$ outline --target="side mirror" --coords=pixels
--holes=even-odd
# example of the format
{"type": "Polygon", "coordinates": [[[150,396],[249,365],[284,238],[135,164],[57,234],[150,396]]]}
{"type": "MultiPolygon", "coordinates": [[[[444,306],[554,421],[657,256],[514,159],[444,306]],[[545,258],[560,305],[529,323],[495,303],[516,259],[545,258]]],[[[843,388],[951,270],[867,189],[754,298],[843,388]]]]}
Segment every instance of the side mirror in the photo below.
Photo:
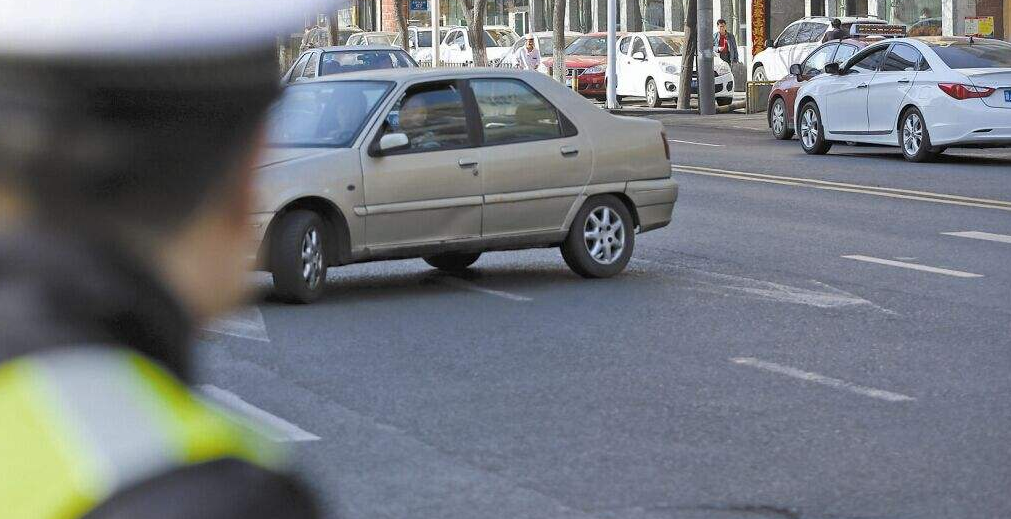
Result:
{"type": "Polygon", "coordinates": [[[764,45],[768,48],[775,48],[776,46],[774,41],[770,39],[771,40],[766,40],[766,45],[764,45]]]}
{"type": "Polygon", "coordinates": [[[380,155],[383,154],[405,149],[410,145],[409,140],[406,134],[402,133],[390,133],[382,136],[378,144],[378,151],[380,155]]]}
{"type": "Polygon", "coordinates": [[[802,74],[801,64],[792,64],[789,69],[789,73],[792,75],[796,76],[799,78],[802,74]]]}
{"type": "Polygon", "coordinates": [[[831,62],[826,64],[824,68],[824,72],[830,74],[835,75],[839,75],[841,70],[840,64],[835,62],[831,62]]]}
{"type": "Polygon", "coordinates": [[[646,57],[643,51],[638,51],[632,54],[632,58],[641,61],[645,61],[646,57]]]}
{"type": "Polygon", "coordinates": [[[459,50],[463,51],[464,49],[465,51],[465,44],[463,43],[457,43],[459,50]]]}

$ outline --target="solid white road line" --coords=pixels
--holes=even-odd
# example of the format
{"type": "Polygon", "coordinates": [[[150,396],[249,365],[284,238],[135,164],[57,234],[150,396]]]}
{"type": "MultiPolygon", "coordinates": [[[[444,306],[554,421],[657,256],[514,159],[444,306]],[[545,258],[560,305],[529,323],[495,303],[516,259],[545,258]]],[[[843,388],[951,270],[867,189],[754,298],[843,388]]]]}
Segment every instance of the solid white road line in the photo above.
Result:
{"type": "Polygon", "coordinates": [[[688,141],[672,139],[668,139],[668,142],[697,145],[703,146],[716,147],[723,147],[726,145],[720,144],[716,144],[688,141]]]}
{"type": "Polygon", "coordinates": [[[885,259],[860,255],[844,255],[843,258],[909,269],[963,278],[978,278],[983,277],[983,275],[967,272],[934,267],[920,264],[885,259]]]}
{"type": "Polygon", "coordinates": [[[198,388],[213,401],[250,420],[261,427],[261,432],[275,442],[299,442],[320,440],[321,438],[289,422],[257,407],[243,400],[233,393],[212,385],[202,385],[198,388]]]}
{"type": "Polygon", "coordinates": [[[239,311],[229,316],[212,321],[205,326],[204,330],[216,333],[263,342],[270,342],[270,340],[262,314],[258,307],[254,306],[239,311]]]}
{"type": "Polygon", "coordinates": [[[991,241],[1011,244],[1011,236],[977,231],[964,231],[960,232],[944,232],[940,234],[967,238],[991,241]]]}
{"type": "Polygon", "coordinates": [[[892,402],[912,401],[916,399],[906,395],[859,385],[842,380],[770,362],[763,361],[748,357],[730,358],[734,363],[772,372],[838,389],[849,391],[856,394],[892,402]]]}
{"type": "Polygon", "coordinates": [[[470,282],[456,277],[448,276],[438,278],[441,283],[454,287],[482,293],[510,300],[523,302],[532,301],[532,298],[503,291],[495,290],[481,287],[470,282]]]}

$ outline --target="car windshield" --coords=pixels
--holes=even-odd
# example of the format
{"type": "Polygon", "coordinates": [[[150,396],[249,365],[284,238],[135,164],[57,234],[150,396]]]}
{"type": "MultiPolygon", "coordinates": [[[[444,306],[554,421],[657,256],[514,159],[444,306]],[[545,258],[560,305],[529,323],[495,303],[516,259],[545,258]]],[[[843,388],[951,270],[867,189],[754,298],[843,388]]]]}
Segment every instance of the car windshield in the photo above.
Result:
{"type": "Polygon", "coordinates": [[[648,36],[647,38],[655,56],[659,57],[668,56],[676,56],[682,54],[682,42],[675,38],[670,36],[648,36]]]}
{"type": "MultiPolygon", "coordinates": [[[[539,40],[539,51],[541,56],[544,57],[553,56],[554,42],[553,37],[541,37],[539,40]]],[[[575,36],[568,35],[564,37],[564,42],[567,48],[576,38],[575,36]]]]}
{"type": "Polygon", "coordinates": [[[376,107],[393,85],[389,82],[373,81],[333,81],[316,83],[298,84],[287,87],[279,100],[271,109],[267,119],[267,141],[270,146],[293,147],[331,147],[342,148],[350,146],[376,107]]]}
{"type": "Polygon", "coordinates": [[[583,36],[578,38],[571,44],[567,47],[565,51],[567,55],[594,56],[607,56],[607,38],[604,36],[583,36]]]}
{"type": "Polygon", "coordinates": [[[487,29],[485,32],[485,43],[486,47],[511,47],[518,40],[518,36],[510,29],[487,29]]]}
{"type": "Polygon", "coordinates": [[[375,34],[367,36],[367,40],[369,45],[391,45],[393,41],[394,36],[387,34],[375,34]]]}
{"type": "Polygon", "coordinates": [[[365,50],[361,51],[345,51],[325,52],[322,57],[322,62],[320,66],[320,76],[343,73],[378,69],[403,68],[415,66],[408,54],[402,50],[365,50]]]}
{"type": "Polygon", "coordinates": [[[953,69],[996,68],[1011,68],[1011,44],[999,41],[975,39],[970,45],[969,41],[944,42],[930,47],[937,54],[946,65],[953,69]]]}

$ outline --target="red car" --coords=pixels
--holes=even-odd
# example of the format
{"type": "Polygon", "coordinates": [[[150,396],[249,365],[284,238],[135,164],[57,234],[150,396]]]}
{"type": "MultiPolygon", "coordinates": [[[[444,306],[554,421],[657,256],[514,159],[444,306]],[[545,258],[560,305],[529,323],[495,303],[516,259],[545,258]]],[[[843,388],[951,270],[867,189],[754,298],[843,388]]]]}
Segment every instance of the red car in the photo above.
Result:
{"type": "Polygon", "coordinates": [[[791,66],[791,73],[774,84],[773,88],[770,94],[767,114],[768,118],[768,123],[774,137],[781,140],[790,139],[794,134],[794,107],[796,94],[802,82],[806,81],[822,73],[825,65],[831,62],[837,62],[841,63],[855,54],[860,49],[879,39],[851,39],[835,40],[825,43],[813,51],[802,63],[791,66]]]}
{"type": "MultiPolygon", "coordinates": [[[[577,93],[588,97],[603,98],[606,94],[606,82],[605,75],[607,56],[607,32],[582,35],[572,42],[565,50],[565,63],[567,71],[567,85],[571,85],[571,77],[577,77],[577,93]]],[[[550,58],[543,61],[550,75],[554,61],[550,58]]],[[[620,38],[625,33],[620,33],[616,36],[620,38]]]]}

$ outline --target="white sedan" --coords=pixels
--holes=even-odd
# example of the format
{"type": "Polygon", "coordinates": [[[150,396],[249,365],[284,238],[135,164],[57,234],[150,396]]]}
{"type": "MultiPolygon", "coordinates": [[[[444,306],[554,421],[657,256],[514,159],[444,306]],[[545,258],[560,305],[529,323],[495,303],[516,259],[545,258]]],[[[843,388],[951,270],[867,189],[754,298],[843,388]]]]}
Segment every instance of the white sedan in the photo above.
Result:
{"type": "MultiPolygon", "coordinates": [[[[677,33],[657,32],[644,32],[627,35],[619,40],[616,61],[616,95],[621,96],[645,97],[649,107],[658,107],[663,101],[677,98],[683,49],[684,36],[677,33]]],[[[721,60],[714,58],[715,92],[717,105],[724,106],[732,103],[734,84],[730,66],[721,60]]],[[[697,93],[698,84],[697,73],[693,72],[691,84],[691,94],[697,93]]]]}
{"type": "Polygon", "coordinates": [[[869,46],[843,64],[827,64],[825,73],[803,84],[797,94],[795,111],[802,148],[809,154],[825,154],[834,142],[847,141],[870,144],[898,146],[907,160],[918,162],[932,159],[949,147],[1011,147],[1011,43],[994,40],[959,37],[899,38],[869,46]]]}

